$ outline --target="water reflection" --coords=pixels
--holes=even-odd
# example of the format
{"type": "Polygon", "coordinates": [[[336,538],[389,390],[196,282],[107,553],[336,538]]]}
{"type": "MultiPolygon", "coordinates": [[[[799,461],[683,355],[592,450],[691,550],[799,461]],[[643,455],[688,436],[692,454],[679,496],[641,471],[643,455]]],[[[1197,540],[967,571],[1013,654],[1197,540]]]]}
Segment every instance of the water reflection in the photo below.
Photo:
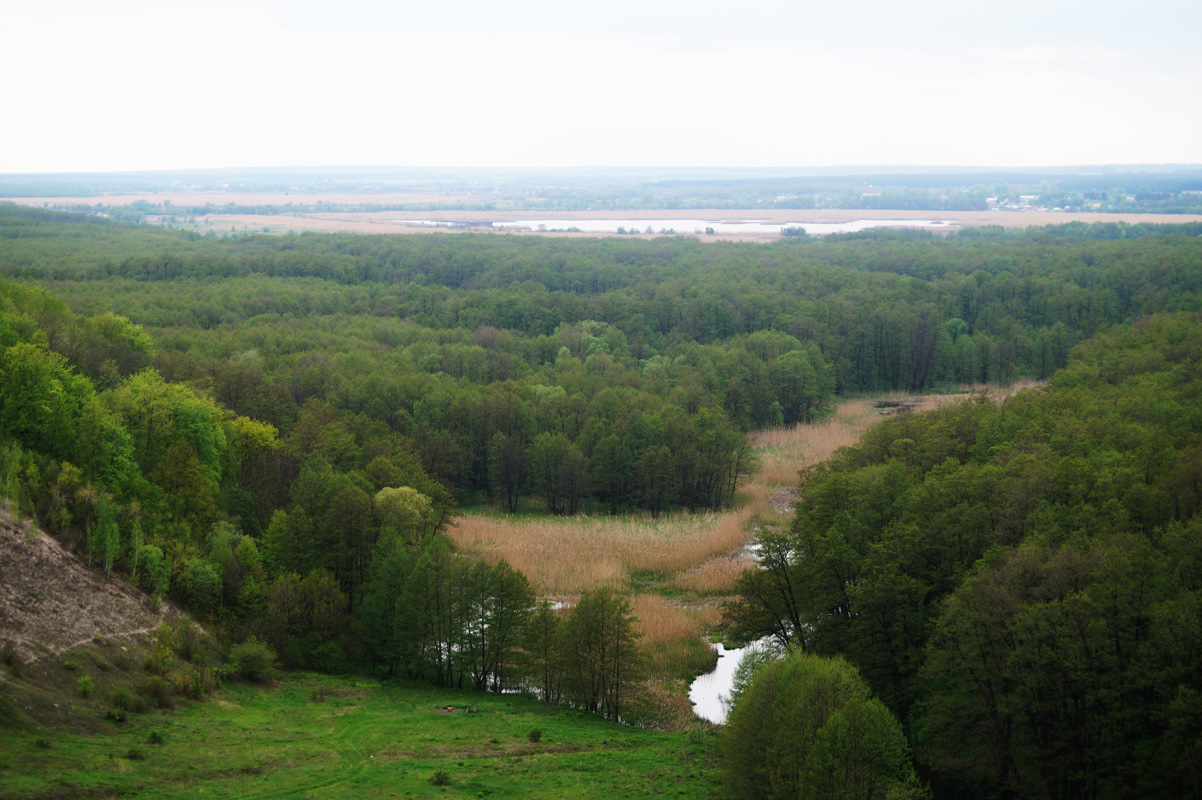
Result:
{"type": "Polygon", "coordinates": [[[718,724],[724,724],[729,710],[727,703],[733,683],[734,674],[745,648],[728,649],[721,643],[713,646],[718,650],[719,658],[714,671],[697,677],[690,686],[689,696],[697,716],[718,724]]]}
{"type": "Polygon", "coordinates": [[[667,234],[757,234],[780,235],[784,229],[802,228],[810,235],[851,232],[881,227],[913,227],[935,229],[951,227],[951,222],[940,220],[911,220],[867,219],[841,223],[823,223],[796,221],[779,223],[753,219],[745,220],[709,220],[681,218],[677,219],[536,219],[492,222],[491,227],[519,231],[571,231],[613,233],[623,232],[667,234]]]}
{"type": "Polygon", "coordinates": [[[550,218],[506,221],[483,220],[471,222],[431,219],[394,220],[415,226],[458,229],[505,230],[521,232],[647,233],[669,235],[783,235],[785,231],[800,229],[809,235],[856,232],[874,228],[903,227],[943,230],[953,227],[954,223],[944,220],[931,220],[865,219],[839,223],[825,223],[798,221],[780,223],[754,219],[730,220],[708,220],[683,218],[665,219],[559,219],[550,218]]]}

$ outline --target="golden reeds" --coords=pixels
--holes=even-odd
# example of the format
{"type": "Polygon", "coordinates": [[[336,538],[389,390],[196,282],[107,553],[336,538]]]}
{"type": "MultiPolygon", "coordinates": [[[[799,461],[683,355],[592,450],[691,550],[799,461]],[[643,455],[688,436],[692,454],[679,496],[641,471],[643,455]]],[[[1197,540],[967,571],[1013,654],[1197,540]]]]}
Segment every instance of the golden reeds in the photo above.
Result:
{"type": "MultiPolygon", "coordinates": [[[[738,575],[750,562],[738,555],[753,537],[756,526],[784,527],[789,523],[791,490],[798,485],[800,471],[830,458],[841,447],[854,445],[864,431],[885,417],[876,407],[880,400],[904,401],[913,410],[922,411],[969,398],[969,394],[914,396],[842,400],[830,417],[819,422],[753,432],[748,438],[761,458],[761,472],[739,491],[739,506],[721,513],[672,513],[655,518],[643,515],[508,520],[481,516],[460,516],[448,532],[459,547],[493,562],[503,558],[527,576],[540,595],[571,595],[602,585],[629,586],[633,577],[650,575],[676,588],[699,594],[720,594],[731,590],[738,575]]],[[[983,390],[996,402],[1031,384],[983,390]]]]}
{"type": "Polygon", "coordinates": [[[711,595],[728,593],[741,573],[755,564],[753,558],[736,553],[717,556],[695,567],[677,574],[674,578],[671,585],[675,588],[701,595],[711,595]]]}
{"type": "Polygon", "coordinates": [[[677,602],[654,594],[639,593],[634,595],[631,602],[633,611],[638,620],[635,626],[637,631],[641,633],[643,643],[659,643],[689,638],[699,637],[702,633],[701,626],[696,614],[688,611],[677,602]]]}
{"type": "Polygon", "coordinates": [[[649,573],[664,576],[701,564],[714,556],[740,549],[748,537],[746,527],[751,515],[750,507],[723,513],[668,513],[656,519],[648,517],[585,517],[512,521],[475,516],[458,517],[448,533],[460,548],[494,562],[503,558],[527,576],[540,594],[574,594],[599,585],[625,585],[632,573],[649,573]]]}

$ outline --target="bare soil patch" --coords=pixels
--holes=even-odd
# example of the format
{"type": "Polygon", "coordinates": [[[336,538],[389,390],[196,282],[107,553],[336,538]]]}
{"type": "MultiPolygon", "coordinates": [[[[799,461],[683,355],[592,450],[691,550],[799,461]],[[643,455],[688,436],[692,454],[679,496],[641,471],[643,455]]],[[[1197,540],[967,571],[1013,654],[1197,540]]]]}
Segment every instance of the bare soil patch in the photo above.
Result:
{"type": "Polygon", "coordinates": [[[0,639],[10,643],[24,662],[32,662],[45,655],[58,654],[99,637],[107,639],[128,639],[154,630],[163,622],[178,616],[178,612],[165,603],[151,609],[145,595],[98,570],[91,569],[48,534],[39,530],[32,536],[28,531],[28,522],[17,527],[8,506],[0,508],[0,639]]]}

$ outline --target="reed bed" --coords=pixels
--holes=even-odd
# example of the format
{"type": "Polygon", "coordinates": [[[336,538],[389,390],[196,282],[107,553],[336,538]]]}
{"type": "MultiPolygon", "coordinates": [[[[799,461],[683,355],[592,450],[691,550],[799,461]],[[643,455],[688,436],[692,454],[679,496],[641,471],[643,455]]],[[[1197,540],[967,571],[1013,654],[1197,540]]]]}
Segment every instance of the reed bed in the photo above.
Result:
{"type": "Polygon", "coordinates": [[[696,612],[687,609],[678,602],[656,594],[638,593],[631,598],[632,609],[638,620],[635,627],[642,636],[642,642],[647,643],[665,642],[700,637],[703,631],[696,612]]]}
{"type": "Polygon", "coordinates": [[[693,568],[677,574],[670,583],[673,588],[699,595],[706,596],[727,594],[735,584],[736,580],[743,571],[754,566],[754,559],[741,553],[719,555],[693,568]]]}
{"type": "MultiPolygon", "coordinates": [[[[830,458],[841,447],[854,445],[865,430],[886,417],[878,407],[882,400],[903,402],[914,411],[923,411],[971,397],[963,392],[959,394],[848,399],[840,402],[831,416],[819,422],[753,432],[748,438],[762,460],[759,474],[740,490],[738,507],[721,513],[673,513],[654,518],[641,515],[509,520],[495,517],[465,516],[456,519],[448,533],[460,548],[494,562],[503,558],[527,576],[540,595],[572,595],[603,585],[629,587],[633,576],[663,578],[670,587],[702,595],[728,593],[750,560],[739,555],[759,526],[782,527],[788,523],[793,488],[798,485],[800,471],[830,458]]],[[[995,403],[1033,383],[1003,387],[980,387],[972,390],[986,393],[995,403]]]]}
{"type": "Polygon", "coordinates": [[[1033,380],[1004,387],[968,387],[961,393],[915,396],[896,394],[870,398],[852,398],[840,402],[831,416],[816,423],[806,423],[757,431],[749,435],[752,446],[759,452],[762,466],[756,482],[768,486],[797,485],[800,469],[818,464],[832,457],[839,448],[854,445],[865,431],[887,416],[878,406],[882,401],[904,403],[910,411],[919,412],[966,400],[975,394],[985,393],[993,402],[1000,402],[1015,392],[1037,385],[1033,380]]]}
{"type": "Polygon", "coordinates": [[[494,562],[503,558],[527,576],[539,594],[574,594],[602,585],[626,585],[634,572],[665,576],[693,567],[715,556],[740,549],[748,537],[747,528],[753,511],[749,506],[723,513],[668,514],[658,517],[585,517],[512,521],[468,515],[457,519],[448,533],[460,548],[494,562]]]}

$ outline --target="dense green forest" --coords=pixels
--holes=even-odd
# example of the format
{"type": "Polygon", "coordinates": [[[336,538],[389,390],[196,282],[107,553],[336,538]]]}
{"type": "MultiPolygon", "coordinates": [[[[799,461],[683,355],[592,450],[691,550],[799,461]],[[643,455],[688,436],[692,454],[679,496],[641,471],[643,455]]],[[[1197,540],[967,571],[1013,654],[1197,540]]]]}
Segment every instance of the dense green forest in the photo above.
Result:
{"type": "Polygon", "coordinates": [[[1077,349],[1070,364],[1041,389],[1024,391],[999,406],[982,399],[931,413],[890,419],[866,433],[861,442],[805,476],[792,530],[761,537],[760,569],[741,579],[742,600],[728,610],[745,637],[767,635],[804,650],[843,655],[858,667],[876,694],[905,722],[918,759],[935,786],[947,792],[1035,798],[1196,797],[1202,786],[1202,516],[1202,316],[1190,313],[1154,316],[1096,337],[1077,349]]]}
{"type": "Polygon", "coordinates": [[[744,432],[819,418],[837,395],[1052,378],[1048,389],[889,422],[833,463],[807,474],[793,531],[762,538],[762,571],[748,574],[731,617],[745,637],[765,633],[820,653],[844,655],[903,724],[922,770],[939,790],[1094,798],[1197,788],[1199,627],[1197,310],[1202,306],[1202,239],[1196,226],[1071,226],[1020,233],[981,229],[950,237],[892,232],[786,240],[772,245],[486,236],[251,236],[220,240],[0,204],[0,490],[24,514],[109,569],[219,625],[230,640],[270,646],[286,666],[335,671],[365,668],[476,688],[537,687],[540,696],[627,718],[639,664],[627,598],[608,589],[586,594],[568,616],[539,606],[520,572],[459,557],[441,533],[458,503],[560,513],[723,508],[755,465],[744,432]]]}

